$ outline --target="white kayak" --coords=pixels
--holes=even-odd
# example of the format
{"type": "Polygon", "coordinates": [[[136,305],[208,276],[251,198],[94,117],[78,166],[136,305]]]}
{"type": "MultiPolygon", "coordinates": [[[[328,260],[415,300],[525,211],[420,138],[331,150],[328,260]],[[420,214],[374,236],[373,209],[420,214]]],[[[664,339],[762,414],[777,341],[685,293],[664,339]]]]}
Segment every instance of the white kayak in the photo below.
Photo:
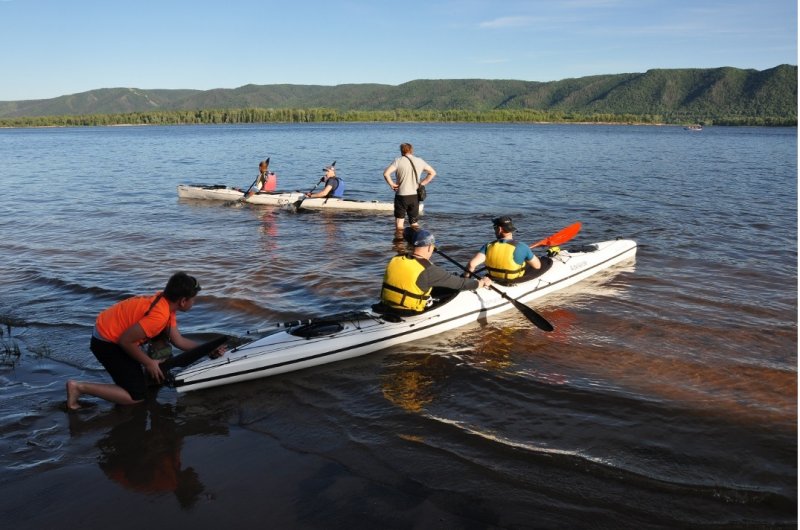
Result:
{"type": "MultiPolygon", "coordinates": [[[[302,208],[312,209],[357,210],[384,212],[393,212],[393,203],[387,202],[332,198],[307,198],[302,201],[302,208]]],[[[243,199],[244,193],[238,189],[222,185],[205,185],[197,184],[189,185],[181,184],[177,188],[179,198],[226,201],[238,201],[243,199]]],[[[252,204],[289,207],[305,196],[302,192],[257,192],[243,202],[252,204]]],[[[420,203],[420,214],[425,207],[420,203]]]]}
{"type": "MultiPolygon", "coordinates": [[[[179,393],[260,378],[360,356],[392,346],[438,334],[511,309],[513,305],[490,288],[452,293],[432,293],[440,298],[431,308],[418,315],[400,317],[376,312],[374,307],[367,310],[291,323],[275,324],[275,328],[286,328],[229,351],[221,358],[204,360],[176,374],[174,384],[179,393]]],[[[587,278],[614,265],[634,258],[638,247],[633,240],[613,240],[582,247],[574,251],[563,250],[553,258],[549,269],[538,277],[524,282],[506,286],[494,284],[511,298],[524,303],[550,294],[587,278]]]]}

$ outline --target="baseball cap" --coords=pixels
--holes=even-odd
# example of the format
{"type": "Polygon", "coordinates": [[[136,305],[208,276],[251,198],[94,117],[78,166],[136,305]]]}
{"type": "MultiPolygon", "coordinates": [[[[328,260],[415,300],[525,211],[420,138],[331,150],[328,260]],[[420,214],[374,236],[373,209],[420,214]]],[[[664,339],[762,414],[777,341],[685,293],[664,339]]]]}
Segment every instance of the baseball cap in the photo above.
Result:
{"type": "Polygon", "coordinates": [[[416,247],[435,245],[435,239],[433,235],[430,231],[423,229],[417,230],[411,227],[405,227],[403,234],[403,239],[410,244],[416,247]]]}
{"type": "Polygon", "coordinates": [[[507,232],[514,232],[515,228],[510,217],[506,216],[502,216],[493,219],[492,222],[495,227],[499,226],[507,232]]]}
{"type": "Polygon", "coordinates": [[[429,230],[422,229],[417,232],[414,238],[413,243],[415,247],[418,247],[431,245],[435,245],[435,239],[433,234],[429,230]]]}

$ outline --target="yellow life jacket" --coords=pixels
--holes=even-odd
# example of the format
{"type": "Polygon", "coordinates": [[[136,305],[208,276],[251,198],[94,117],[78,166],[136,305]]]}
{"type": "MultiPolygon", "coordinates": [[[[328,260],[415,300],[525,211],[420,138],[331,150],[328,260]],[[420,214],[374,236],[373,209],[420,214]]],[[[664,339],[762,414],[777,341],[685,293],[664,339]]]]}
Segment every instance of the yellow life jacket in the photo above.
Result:
{"type": "Polygon", "coordinates": [[[512,240],[497,240],[487,245],[486,259],[485,262],[490,277],[503,280],[511,280],[523,277],[526,266],[524,262],[520,265],[514,261],[514,254],[517,244],[512,240]]]}
{"type": "Polygon", "coordinates": [[[416,258],[406,255],[398,255],[393,258],[386,267],[381,293],[381,300],[383,304],[394,308],[407,309],[419,312],[424,310],[430,297],[431,288],[424,292],[415,284],[419,276],[428,266],[416,258]]]}

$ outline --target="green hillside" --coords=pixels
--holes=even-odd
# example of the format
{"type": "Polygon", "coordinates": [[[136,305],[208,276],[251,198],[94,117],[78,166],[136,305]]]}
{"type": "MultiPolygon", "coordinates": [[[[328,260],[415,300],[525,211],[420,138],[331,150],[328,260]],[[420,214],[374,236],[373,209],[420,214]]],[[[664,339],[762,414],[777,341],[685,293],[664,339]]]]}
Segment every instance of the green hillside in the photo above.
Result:
{"type": "Polygon", "coordinates": [[[647,72],[593,76],[549,82],[469,79],[459,80],[417,80],[399,85],[353,84],[332,86],[310,85],[247,85],[235,89],[193,90],[150,90],[127,88],[102,89],[45,100],[0,102],[0,125],[63,124],[68,116],[77,121],[86,122],[89,115],[120,116],[147,114],[148,118],[132,118],[134,123],[173,122],[180,116],[200,116],[199,121],[204,122],[203,114],[195,111],[232,111],[219,118],[223,122],[255,120],[255,116],[275,116],[294,121],[293,114],[265,111],[288,110],[316,110],[315,119],[322,120],[323,109],[333,121],[374,118],[384,120],[400,112],[412,119],[437,119],[436,115],[461,116],[467,121],[503,121],[508,115],[548,120],[627,121],[674,123],[702,122],[709,123],[797,125],[797,65],[782,65],[762,71],[731,68],[651,70],[647,72]],[[63,117],[48,121],[41,117],[63,117]],[[260,109],[248,113],[245,109],[260,109]]]}

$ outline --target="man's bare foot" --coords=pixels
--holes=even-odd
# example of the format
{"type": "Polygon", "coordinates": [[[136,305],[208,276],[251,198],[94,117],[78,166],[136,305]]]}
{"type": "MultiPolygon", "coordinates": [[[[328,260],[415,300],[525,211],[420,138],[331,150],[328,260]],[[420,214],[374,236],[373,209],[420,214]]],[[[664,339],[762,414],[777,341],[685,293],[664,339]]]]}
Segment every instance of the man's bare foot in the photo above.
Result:
{"type": "Polygon", "coordinates": [[[78,398],[81,394],[79,388],[79,383],[69,379],[66,383],[67,401],[66,406],[68,411],[74,411],[82,408],[78,402],[78,398]]]}

